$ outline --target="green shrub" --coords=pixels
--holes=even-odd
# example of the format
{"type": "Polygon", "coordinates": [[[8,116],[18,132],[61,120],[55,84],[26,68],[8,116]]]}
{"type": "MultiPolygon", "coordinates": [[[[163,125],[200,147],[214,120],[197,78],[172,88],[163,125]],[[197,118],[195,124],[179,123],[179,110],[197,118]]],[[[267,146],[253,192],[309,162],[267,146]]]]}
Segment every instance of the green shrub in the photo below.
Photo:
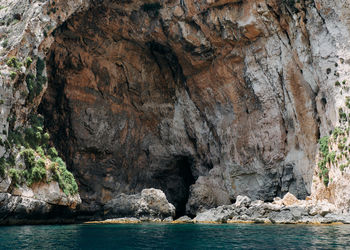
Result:
{"type": "MultiPolygon", "coordinates": [[[[320,150],[322,154],[324,157],[328,155],[329,151],[329,145],[328,147],[329,141],[329,136],[325,136],[325,137],[320,138],[319,142],[320,146],[320,150]]],[[[334,136],[334,131],[333,134],[334,136]]]]}
{"type": "Polygon", "coordinates": [[[346,121],[347,121],[347,116],[345,112],[344,112],[342,108],[339,108],[339,115],[341,120],[346,121]]]}
{"type": "MultiPolygon", "coordinates": [[[[26,166],[26,178],[28,186],[31,186],[33,183],[41,181],[45,179],[46,177],[46,172],[45,161],[42,157],[37,160],[36,159],[34,150],[30,148],[31,149],[26,149],[21,152],[21,154],[24,158],[24,159],[26,166]]],[[[38,148],[39,152],[43,149],[38,148]]]]}
{"type": "Polygon", "coordinates": [[[22,178],[21,171],[17,169],[11,168],[9,171],[9,175],[12,181],[12,185],[13,184],[17,186],[22,183],[22,178]]]}
{"type": "Polygon", "coordinates": [[[39,57],[38,58],[36,64],[37,76],[40,75],[42,75],[43,72],[45,67],[45,63],[44,60],[39,57]]]}
{"type": "Polygon", "coordinates": [[[341,164],[339,167],[342,172],[344,171],[344,169],[349,165],[345,164],[341,164]]]}
{"type": "Polygon", "coordinates": [[[36,149],[36,151],[41,157],[45,157],[45,153],[42,147],[40,146],[39,145],[36,149]]]}
{"type": "Polygon", "coordinates": [[[34,167],[35,165],[35,151],[33,149],[29,148],[30,149],[26,149],[21,152],[22,157],[23,155],[24,161],[25,163],[27,168],[30,169],[34,167]]]}
{"type": "Polygon", "coordinates": [[[48,151],[48,155],[53,159],[57,157],[58,157],[58,153],[56,149],[53,147],[51,147],[48,151]]]}
{"type": "MultiPolygon", "coordinates": [[[[320,170],[319,174],[319,178],[322,178],[323,176],[323,181],[326,186],[328,186],[329,171],[327,168],[327,162],[335,162],[336,153],[334,152],[329,153],[329,137],[327,136],[320,138],[319,142],[320,146],[320,148],[319,149],[322,157],[319,162],[318,165],[318,166],[320,170]]],[[[333,134],[334,136],[334,132],[333,130],[333,134]]]]}
{"type": "Polygon", "coordinates": [[[25,60],[25,63],[26,67],[29,67],[33,61],[31,57],[27,57],[25,60]]]}
{"type": "Polygon", "coordinates": [[[39,57],[38,58],[36,64],[36,71],[37,69],[36,77],[31,73],[27,75],[26,80],[27,86],[29,93],[29,101],[32,101],[35,97],[39,95],[43,89],[43,87],[45,84],[47,80],[47,79],[43,74],[45,68],[45,64],[44,60],[39,57]]]}
{"type": "Polygon", "coordinates": [[[329,177],[327,176],[323,178],[323,182],[326,187],[328,187],[329,181],[329,177]]]}
{"type": "Polygon", "coordinates": [[[11,131],[10,129],[8,136],[8,142],[12,145],[18,145],[16,146],[23,145],[24,143],[24,139],[21,133],[17,131],[11,131]]]}
{"type": "Polygon", "coordinates": [[[336,81],[335,84],[335,86],[340,86],[341,85],[339,81],[336,81]]]}
{"type": "Polygon", "coordinates": [[[35,97],[39,95],[43,89],[43,86],[46,82],[46,77],[39,75],[35,78],[33,74],[32,75],[31,73],[26,76],[26,80],[27,88],[29,92],[29,101],[32,101],[35,97]]]}
{"type": "Polygon", "coordinates": [[[36,128],[31,127],[27,128],[26,128],[24,132],[25,136],[25,140],[30,147],[35,148],[43,144],[46,144],[42,142],[44,141],[46,142],[46,139],[43,138],[43,136],[40,131],[40,128],[36,128]]]}
{"type": "Polygon", "coordinates": [[[332,132],[334,139],[337,139],[339,135],[342,135],[343,133],[342,129],[338,127],[337,127],[333,130],[333,134],[332,132]]]}
{"type": "MultiPolygon", "coordinates": [[[[25,130],[10,131],[9,133],[8,140],[13,144],[18,144],[27,147],[21,151],[20,155],[23,159],[25,164],[25,169],[19,170],[12,168],[11,173],[11,177],[15,185],[18,185],[26,181],[27,185],[30,186],[35,183],[46,180],[47,176],[46,163],[49,157],[51,159],[50,170],[53,174],[53,179],[57,181],[61,190],[67,195],[72,195],[78,193],[78,186],[72,174],[68,171],[64,162],[58,155],[57,150],[53,147],[47,149],[50,138],[49,134],[44,132],[43,126],[44,122],[43,117],[39,115],[32,115],[29,119],[31,126],[26,128],[25,130]]],[[[0,175],[4,175],[8,164],[12,162],[15,166],[15,158],[12,156],[5,161],[2,157],[2,162],[0,159],[0,175]]]]}
{"type": "Polygon", "coordinates": [[[31,115],[29,119],[32,126],[36,128],[38,130],[39,130],[43,131],[44,123],[44,119],[41,115],[37,115],[33,114],[34,115],[31,115]]]}
{"type": "Polygon", "coordinates": [[[9,57],[11,58],[7,61],[7,65],[10,67],[18,69],[24,65],[15,57],[9,57]]]}
{"type": "Polygon", "coordinates": [[[13,80],[16,78],[17,74],[16,72],[12,71],[10,73],[10,78],[13,80]]]}
{"type": "Polygon", "coordinates": [[[348,95],[346,98],[346,105],[349,109],[350,107],[350,98],[348,95]]]}
{"type": "Polygon", "coordinates": [[[78,191],[78,186],[74,178],[73,174],[69,172],[66,168],[66,166],[62,159],[58,156],[55,160],[56,164],[51,165],[50,168],[51,168],[53,173],[53,177],[58,183],[63,192],[67,195],[73,195],[77,193],[78,191]]]}
{"type": "Polygon", "coordinates": [[[335,162],[336,153],[334,152],[330,152],[332,153],[329,153],[327,157],[327,161],[333,163],[335,162]]]}
{"type": "Polygon", "coordinates": [[[35,162],[34,167],[29,171],[30,175],[27,181],[30,187],[33,183],[42,181],[43,180],[46,178],[46,173],[45,162],[44,160],[40,158],[39,160],[35,162]]]}
{"type": "Polygon", "coordinates": [[[49,142],[50,137],[49,132],[48,134],[47,132],[43,134],[42,139],[42,144],[45,145],[49,142]]]}

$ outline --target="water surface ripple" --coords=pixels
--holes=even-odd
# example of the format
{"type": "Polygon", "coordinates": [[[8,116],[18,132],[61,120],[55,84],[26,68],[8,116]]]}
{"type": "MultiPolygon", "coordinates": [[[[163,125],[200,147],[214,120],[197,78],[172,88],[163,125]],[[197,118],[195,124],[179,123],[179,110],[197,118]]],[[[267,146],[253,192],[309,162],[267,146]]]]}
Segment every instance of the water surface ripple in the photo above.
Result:
{"type": "Polygon", "coordinates": [[[342,249],[350,247],[350,225],[328,226],[288,225],[264,225],[244,224],[202,225],[194,224],[178,225],[156,224],[117,225],[91,224],[85,225],[17,226],[0,227],[0,249],[212,249],[216,248],[225,249],[342,249]]]}

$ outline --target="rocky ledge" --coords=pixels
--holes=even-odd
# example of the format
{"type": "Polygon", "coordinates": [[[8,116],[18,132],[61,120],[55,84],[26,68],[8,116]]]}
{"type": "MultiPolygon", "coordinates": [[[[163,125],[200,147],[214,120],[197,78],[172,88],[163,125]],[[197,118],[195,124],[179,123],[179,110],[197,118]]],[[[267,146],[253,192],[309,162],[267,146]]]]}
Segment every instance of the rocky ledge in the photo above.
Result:
{"type": "Polygon", "coordinates": [[[27,224],[42,224],[65,223],[72,223],[76,221],[76,208],[80,205],[81,201],[79,194],[72,195],[64,193],[60,188],[58,183],[54,181],[46,183],[35,183],[29,187],[26,185],[19,186],[11,185],[11,181],[10,178],[0,179],[0,225],[27,224]]]}
{"type": "Polygon", "coordinates": [[[175,220],[172,219],[174,215],[174,209],[172,204],[168,203],[162,191],[154,189],[142,190],[142,195],[136,195],[128,199],[125,195],[120,196],[117,200],[108,204],[114,215],[132,215],[129,217],[115,218],[102,221],[92,221],[87,223],[100,223],[123,224],[147,222],[174,223],[174,224],[189,223],[256,223],[279,224],[328,224],[335,223],[350,224],[350,215],[337,210],[335,206],[326,201],[300,200],[290,193],[286,194],[283,199],[279,198],[275,198],[273,202],[264,202],[260,200],[252,201],[248,196],[238,196],[234,204],[221,206],[198,213],[194,219],[187,216],[183,216],[175,220]]]}
{"type": "Polygon", "coordinates": [[[260,200],[251,201],[251,199],[246,196],[238,196],[235,204],[220,206],[216,208],[207,210],[198,214],[192,221],[196,223],[259,223],[294,224],[304,223],[307,224],[320,224],[339,223],[350,224],[350,215],[338,211],[334,205],[326,201],[320,201],[316,202],[312,200],[298,200],[294,195],[287,193],[283,199],[275,198],[273,202],[269,203],[266,203],[260,200]]]}

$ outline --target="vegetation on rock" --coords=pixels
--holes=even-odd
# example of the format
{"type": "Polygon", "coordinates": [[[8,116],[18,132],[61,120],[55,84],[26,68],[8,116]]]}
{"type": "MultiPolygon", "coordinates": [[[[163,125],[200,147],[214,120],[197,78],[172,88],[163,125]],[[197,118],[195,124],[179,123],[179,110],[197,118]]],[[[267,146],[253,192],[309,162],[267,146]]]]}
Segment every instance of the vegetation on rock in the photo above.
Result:
{"type": "MultiPolygon", "coordinates": [[[[34,98],[40,94],[47,80],[47,78],[43,75],[44,67],[45,69],[45,64],[44,60],[39,57],[37,60],[36,64],[36,68],[37,72],[35,77],[32,73],[30,73],[26,76],[26,80],[27,86],[29,93],[29,101],[32,102],[34,98]]],[[[32,63],[30,61],[27,60],[27,65],[29,62],[32,63]]]]}
{"type": "Polygon", "coordinates": [[[20,169],[13,167],[16,165],[14,157],[11,153],[10,157],[11,159],[0,158],[0,174],[2,177],[6,175],[6,171],[10,166],[14,166],[7,171],[12,180],[12,184],[18,186],[24,183],[29,186],[37,182],[49,182],[53,180],[58,182],[59,186],[66,195],[75,195],[78,191],[78,186],[72,174],[68,171],[64,162],[58,155],[57,151],[54,147],[50,147],[49,142],[50,137],[48,133],[44,131],[43,124],[43,117],[34,114],[30,119],[31,126],[24,129],[19,129],[9,132],[7,143],[10,147],[16,147],[20,152],[19,156],[24,162],[25,166],[20,167],[20,169]]]}
{"type": "MultiPolygon", "coordinates": [[[[330,180],[329,177],[329,170],[332,165],[339,168],[341,172],[350,166],[350,142],[347,137],[350,135],[350,115],[347,111],[347,109],[350,109],[350,96],[347,96],[346,99],[345,106],[338,109],[340,127],[335,127],[330,136],[326,136],[322,137],[319,141],[319,151],[318,172],[319,178],[322,178],[325,186],[328,186],[330,180]]],[[[338,80],[335,85],[337,86],[341,86],[338,80]]],[[[342,81],[343,85],[346,85],[346,80],[342,81]]],[[[344,90],[347,91],[347,87],[343,86],[344,90]]]]}

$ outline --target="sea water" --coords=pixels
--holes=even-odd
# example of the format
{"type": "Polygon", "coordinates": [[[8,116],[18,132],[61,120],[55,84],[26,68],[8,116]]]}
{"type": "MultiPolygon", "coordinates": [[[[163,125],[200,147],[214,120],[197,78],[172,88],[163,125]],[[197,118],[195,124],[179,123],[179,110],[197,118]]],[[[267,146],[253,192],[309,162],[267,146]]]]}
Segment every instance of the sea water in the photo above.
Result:
{"type": "Polygon", "coordinates": [[[122,225],[102,224],[84,224],[80,225],[20,226],[10,226],[0,227],[0,249],[116,249],[240,249],[341,249],[350,248],[350,226],[346,225],[328,226],[290,225],[273,225],[239,224],[206,225],[194,224],[126,224],[122,225]]]}

